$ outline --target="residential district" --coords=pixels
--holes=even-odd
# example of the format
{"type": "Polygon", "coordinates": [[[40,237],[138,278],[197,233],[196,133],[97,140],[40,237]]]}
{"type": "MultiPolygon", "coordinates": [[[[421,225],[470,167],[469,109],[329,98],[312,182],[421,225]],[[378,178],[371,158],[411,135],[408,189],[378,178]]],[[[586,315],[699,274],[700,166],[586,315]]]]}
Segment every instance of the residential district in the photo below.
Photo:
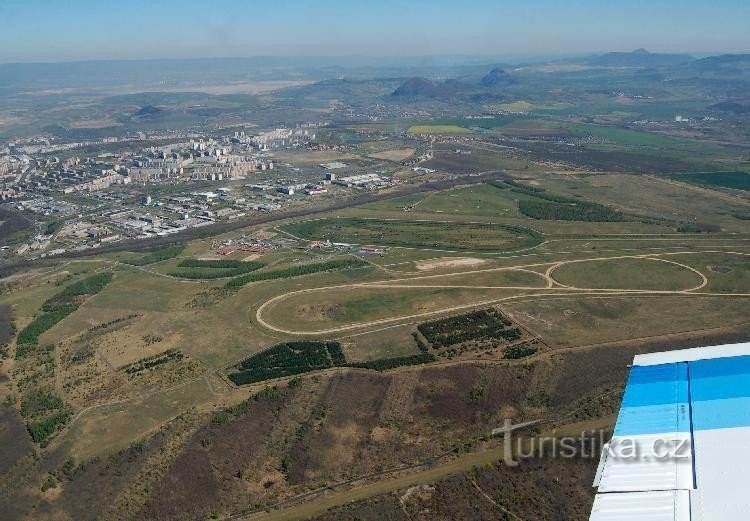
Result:
{"type": "Polygon", "coordinates": [[[284,151],[286,158],[327,147],[316,142],[315,124],[293,129],[277,129],[251,135],[243,130],[212,136],[176,132],[140,133],[130,136],[82,142],[60,143],[41,137],[0,144],[0,210],[13,210],[33,222],[37,230],[33,237],[3,248],[1,255],[31,259],[98,247],[122,240],[168,235],[222,221],[237,219],[256,213],[271,212],[321,196],[337,197],[344,191],[375,190],[389,187],[397,183],[387,169],[374,170],[380,163],[355,160],[351,162],[333,161],[326,163],[300,166],[276,159],[276,153],[284,151]]]}

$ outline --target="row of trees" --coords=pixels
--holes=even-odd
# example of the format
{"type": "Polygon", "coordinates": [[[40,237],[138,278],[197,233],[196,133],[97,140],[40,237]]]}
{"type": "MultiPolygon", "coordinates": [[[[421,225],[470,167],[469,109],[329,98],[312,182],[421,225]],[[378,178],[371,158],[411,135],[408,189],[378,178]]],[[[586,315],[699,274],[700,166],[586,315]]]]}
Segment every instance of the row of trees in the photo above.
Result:
{"type": "Polygon", "coordinates": [[[249,274],[237,277],[227,282],[226,287],[233,288],[240,287],[252,282],[276,279],[288,278],[327,271],[363,267],[367,265],[366,261],[356,258],[345,258],[316,263],[297,265],[279,269],[249,273],[249,274]]]}
{"type": "Polygon", "coordinates": [[[530,200],[519,200],[518,206],[521,213],[531,218],[541,220],[552,220],[598,222],[619,222],[628,220],[623,214],[610,208],[596,203],[580,202],[581,201],[566,203],[552,202],[541,200],[528,199],[530,200]]]}
{"type": "Polygon", "coordinates": [[[162,353],[148,357],[143,358],[125,367],[124,371],[129,374],[134,374],[169,362],[182,360],[184,356],[178,349],[170,349],[162,353]]]}
{"type": "Polygon", "coordinates": [[[170,272],[169,275],[177,277],[195,279],[212,279],[217,278],[232,277],[249,273],[257,270],[265,266],[263,263],[251,261],[246,262],[237,260],[222,259],[220,260],[209,260],[187,259],[178,264],[178,268],[183,268],[177,271],[170,272]]]}
{"type": "Polygon", "coordinates": [[[155,250],[140,257],[122,260],[124,263],[136,266],[142,266],[174,258],[181,254],[185,247],[182,243],[177,245],[171,245],[155,250]]]}
{"type": "Polygon", "coordinates": [[[423,341],[419,333],[417,332],[413,332],[412,335],[417,345],[417,346],[422,353],[427,353],[429,350],[429,345],[423,341]]]}
{"type": "Polygon", "coordinates": [[[67,287],[46,301],[42,306],[42,313],[36,317],[18,334],[16,356],[20,358],[30,351],[23,346],[30,345],[37,345],[39,336],[72,313],[81,305],[81,297],[85,295],[92,295],[101,291],[112,279],[112,272],[103,272],[85,278],[67,287]]]}
{"type": "Polygon", "coordinates": [[[596,203],[547,192],[542,188],[527,185],[510,180],[505,180],[504,184],[511,187],[512,191],[530,197],[526,199],[522,199],[518,201],[519,211],[530,218],[541,220],[553,220],[599,222],[616,222],[630,220],[624,214],[606,206],[596,203]]]}
{"type": "Polygon", "coordinates": [[[433,362],[437,359],[431,353],[421,353],[413,355],[400,357],[388,358],[370,361],[348,364],[349,367],[353,367],[382,371],[393,369],[398,367],[424,364],[433,362]]]}

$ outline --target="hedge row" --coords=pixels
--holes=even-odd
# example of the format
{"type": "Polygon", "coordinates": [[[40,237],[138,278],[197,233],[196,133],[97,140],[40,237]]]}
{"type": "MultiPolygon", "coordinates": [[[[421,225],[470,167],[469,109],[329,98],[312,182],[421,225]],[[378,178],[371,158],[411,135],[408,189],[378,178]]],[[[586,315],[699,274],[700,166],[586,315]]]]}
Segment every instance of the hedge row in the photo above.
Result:
{"type": "Polygon", "coordinates": [[[180,361],[184,356],[178,349],[170,349],[162,353],[141,359],[124,367],[123,371],[129,374],[134,374],[171,361],[180,361]]]}
{"type": "Polygon", "coordinates": [[[251,273],[246,275],[237,277],[227,282],[226,287],[239,287],[252,282],[275,279],[288,278],[333,270],[354,268],[367,266],[366,262],[360,259],[354,258],[338,259],[319,263],[305,264],[279,269],[251,273]]]}
{"type": "Polygon", "coordinates": [[[264,267],[263,263],[251,261],[246,262],[235,260],[209,260],[187,259],[178,264],[178,268],[188,268],[168,273],[169,275],[177,277],[195,279],[209,279],[229,277],[234,277],[252,272],[264,267]]]}
{"type": "Polygon", "coordinates": [[[348,367],[352,367],[382,371],[404,366],[410,366],[424,364],[433,362],[437,359],[431,353],[421,353],[415,355],[382,359],[364,362],[348,364],[348,367]]]}
{"type": "Polygon", "coordinates": [[[516,346],[512,346],[505,349],[503,357],[507,359],[518,359],[525,358],[532,355],[536,353],[537,349],[533,347],[521,345],[516,346]]]}

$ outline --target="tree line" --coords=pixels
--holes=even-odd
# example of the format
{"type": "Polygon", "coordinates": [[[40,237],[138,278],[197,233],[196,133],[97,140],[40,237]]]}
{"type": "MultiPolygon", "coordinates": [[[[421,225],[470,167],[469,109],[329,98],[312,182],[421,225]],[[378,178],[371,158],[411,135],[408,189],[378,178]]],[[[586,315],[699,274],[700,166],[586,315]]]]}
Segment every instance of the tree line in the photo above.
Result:
{"type": "Polygon", "coordinates": [[[436,361],[434,355],[425,352],[415,355],[374,360],[362,362],[348,363],[339,343],[332,341],[325,342],[315,341],[298,341],[278,344],[260,353],[256,354],[237,364],[232,368],[236,371],[229,374],[228,378],[237,385],[245,385],[271,379],[301,374],[313,371],[335,367],[350,367],[382,371],[404,366],[424,364],[436,361]]]}
{"type": "Polygon", "coordinates": [[[347,258],[345,259],[338,259],[317,263],[305,264],[272,270],[255,272],[237,277],[227,282],[225,287],[230,288],[235,288],[240,287],[252,282],[267,280],[287,278],[328,271],[335,270],[357,268],[367,266],[366,262],[357,258],[347,258]]]}
{"type": "Polygon", "coordinates": [[[17,336],[17,342],[16,357],[23,357],[29,350],[23,346],[30,345],[34,346],[38,344],[39,336],[79,308],[82,302],[79,297],[86,295],[93,295],[101,291],[112,279],[112,272],[103,272],[85,278],[67,287],[43,303],[41,308],[42,313],[34,318],[17,336]]]}
{"type": "Polygon", "coordinates": [[[249,273],[257,270],[265,266],[263,263],[252,261],[244,261],[225,259],[211,260],[185,259],[178,264],[178,268],[182,269],[168,273],[169,275],[177,277],[195,279],[212,279],[217,278],[232,277],[249,273]]]}

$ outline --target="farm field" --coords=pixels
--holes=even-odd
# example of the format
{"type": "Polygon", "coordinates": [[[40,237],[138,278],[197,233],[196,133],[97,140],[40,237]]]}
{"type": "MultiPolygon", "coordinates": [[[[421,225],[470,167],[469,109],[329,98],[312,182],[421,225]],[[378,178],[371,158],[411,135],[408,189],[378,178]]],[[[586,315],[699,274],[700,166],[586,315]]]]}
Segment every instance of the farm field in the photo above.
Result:
{"type": "Polygon", "coordinates": [[[402,161],[410,157],[415,153],[415,149],[411,148],[402,148],[398,149],[394,149],[371,153],[370,157],[377,159],[381,159],[391,161],[402,161]]]}
{"type": "Polygon", "coordinates": [[[568,262],[552,270],[549,274],[558,284],[584,289],[616,289],[677,291],[701,288],[704,282],[702,275],[679,263],[679,256],[672,257],[612,259],[568,262]]]}

